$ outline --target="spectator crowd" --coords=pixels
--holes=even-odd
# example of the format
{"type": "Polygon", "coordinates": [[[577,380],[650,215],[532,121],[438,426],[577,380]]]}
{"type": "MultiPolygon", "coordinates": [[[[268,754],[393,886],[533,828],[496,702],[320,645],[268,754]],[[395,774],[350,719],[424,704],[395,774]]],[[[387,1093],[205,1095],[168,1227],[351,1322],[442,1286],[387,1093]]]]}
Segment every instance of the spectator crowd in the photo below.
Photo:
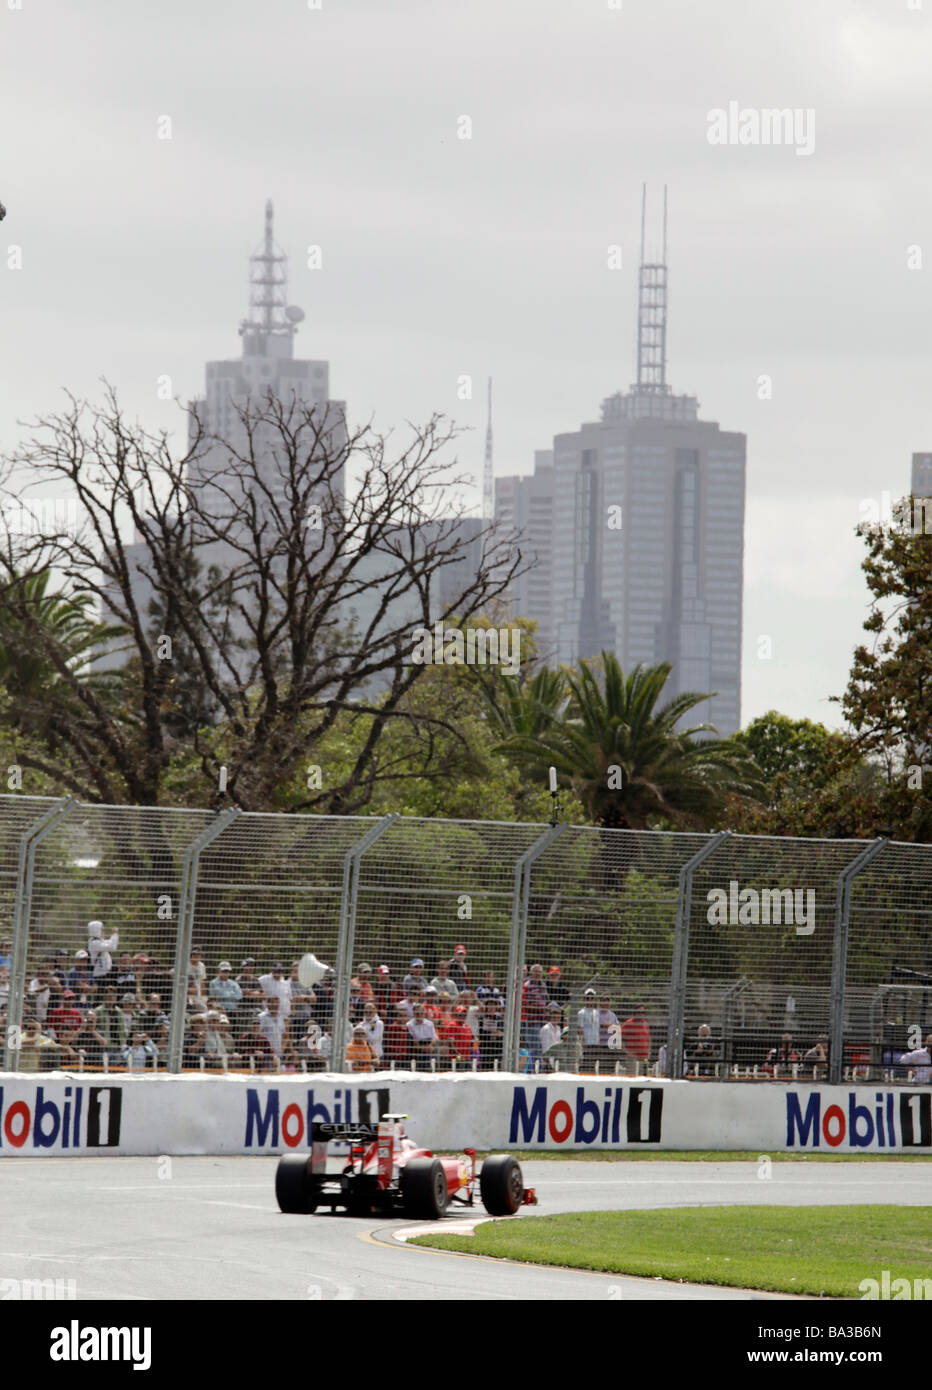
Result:
{"type": "MultiPolygon", "coordinates": [[[[143,1068],[165,1066],[175,972],[144,952],[119,952],[119,934],[95,920],[88,923],[86,947],[50,951],[27,979],[19,1055],[20,1070],[143,1068]]],[[[471,976],[462,942],[430,972],[421,956],[412,958],[401,980],[388,964],[359,963],[350,982],[344,1068],[358,1073],[400,1068],[430,1071],[461,1069],[494,1070],[502,1064],[508,994],[491,969],[471,976]]],[[[264,971],[255,957],[221,959],[211,971],[202,949],[194,947],[187,966],[183,1065],[185,1069],[326,1070],[332,1069],[336,979],[329,968],[313,987],[300,983],[298,960],[276,960],[264,971]]],[[[520,1003],[521,1066],[527,1070],[608,1071],[645,1072],[652,1061],[652,1037],[645,1004],[635,1001],[626,1017],[608,994],[589,986],[572,998],[559,965],[524,967],[520,1003]]],[[[789,1032],[760,1056],[760,1075],[783,1079],[802,1067],[824,1076],[828,1061],[828,1038],[822,1033],[807,1047],[797,1048],[789,1032]]],[[[705,1022],[684,1048],[686,1076],[716,1075],[722,1051],[705,1022]]],[[[921,1047],[898,1056],[899,1068],[912,1068],[917,1082],[932,1078],[932,1033],[921,1047]]],[[[0,1027],[6,1030],[12,960],[11,941],[0,941],[0,1027]]],[[[665,1072],[665,1042],[654,1059],[665,1072]]]]}
{"type": "MultiPolygon", "coordinates": [[[[27,982],[19,1063],[23,1070],[126,1067],[134,1069],[164,1065],[175,973],[145,953],[118,952],[119,932],[106,933],[100,920],[87,927],[87,944],[72,955],[62,947],[45,956],[27,982]]],[[[477,981],[471,980],[465,945],[461,943],[429,973],[422,958],[414,956],[400,981],[387,964],[360,963],[350,983],[345,1062],[350,1071],[375,1071],[389,1068],[494,1070],[502,1064],[507,999],[492,970],[481,970],[477,981]]],[[[262,973],[257,958],[221,959],[211,973],[202,949],[194,947],[187,968],[183,1067],[200,1069],[325,1070],[331,1066],[336,977],[330,968],[312,988],[299,982],[299,961],[275,961],[262,973]]],[[[621,1022],[608,996],[587,988],[572,1010],[560,966],[533,964],[524,969],[520,1008],[521,1063],[529,1070],[612,1064],[623,1058],[646,1064],[650,1054],[650,1031],[643,1005],[621,1022]]],[[[9,996],[10,942],[0,943],[0,1016],[4,1025],[9,996]]]]}

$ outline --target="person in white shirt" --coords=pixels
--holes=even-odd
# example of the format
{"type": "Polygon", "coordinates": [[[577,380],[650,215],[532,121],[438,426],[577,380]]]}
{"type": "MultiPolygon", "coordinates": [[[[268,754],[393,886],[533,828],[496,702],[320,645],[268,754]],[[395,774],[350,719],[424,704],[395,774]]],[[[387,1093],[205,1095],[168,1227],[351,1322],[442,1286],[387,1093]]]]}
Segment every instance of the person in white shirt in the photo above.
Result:
{"type": "Polygon", "coordinates": [[[449,994],[453,1004],[456,1003],[459,990],[455,982],[449,974],[449,961],[443,960],[438,963],[438,973],[430,983],[436,990],[438,995],[445,992],[449,994]]]}
{"type": "Polygon", "coordinates": [[[928,1084],[932,1076],[932,1032],[925,1037],[923,1048],[904,1053],[900,1057],[898,1065],[903,1066],[915,1068],[915,1081],[919,1084],[928,1084]]]}
{"type": "Polygon", "coordinates": [[[281,962],[277,962],[272,965],[271,972],[259,977],[259,983],[266,995],[279,998],[281,1017],[286,1022],[290,1016],[292,999],[290,980],[284,978],[284,968],[281,962]]]}
{"type": "Polygon", "coordinates": [[[307,1023],[307,1031],[298,1044],[298,1056],[311,1064],[311,1070],[324,1069],[332,1053],[332,1039],[329,1033],[321,1028],[319,1024],[312,1020],[307,1023]]]}
{"type": "Polygon", "coordinates": [[[584,993],[583,1008],[578,1011],[577,1018],[578,1033],[583,1046],[583,1069],[588,1070],[593,1068],[599,1050],[600,1014],[595,989],[589,988],[584,993]]]}
{"type": "Polygon", "coordinates": [[[407,1025],[407,1030],[412,1042],[412,1058],[418,1070],[430,1070],[430,1057],[436,1053],[438,1040],[436,1030],[432,1021],[426,1017],[426,1007],[421,1001],[414,1005],[413,1017],[407,1025]]]}
{"type": "Polygon", "coordinates": [[[110,952],[117,948],[119,941],[119,933],[115,929],[111,936],[104,941],[103,937],[104,925],[99,919],[88,922],[88,951],[94,979],[97,980],[111,972],[113,964],[110,952]]]}
{"type": "Polygon", "coordinates": [[[562,1008],[557,1004],[551,1004],[548,1009],[548,1021],[540,1028],[540,1051],[547,1065],[553,1068],[557,1059],[551,1058],[547,1060],[547,1053],[560,1042],[563,1036],[562,1019],[562,1008]]]}
{"type": "Polygon", "coordinates": [[[280,999],[275,994],[268,998],[266,1009],[258,1015],[258,1031],[264,1037],[277,1061],[281,1061],[286,1051],[287,1031],[287,1020],[282,1016],[280,999]]]}
{"type": "Polygon", "coordinates": [[[377,1058],[381,1061],[383,1051],[384,1023],[378,1015],[374,1002],[369,1001],[365,1004],[362,1022],[365,1028],[367,1040],[375,1053],[377,1058]]]}

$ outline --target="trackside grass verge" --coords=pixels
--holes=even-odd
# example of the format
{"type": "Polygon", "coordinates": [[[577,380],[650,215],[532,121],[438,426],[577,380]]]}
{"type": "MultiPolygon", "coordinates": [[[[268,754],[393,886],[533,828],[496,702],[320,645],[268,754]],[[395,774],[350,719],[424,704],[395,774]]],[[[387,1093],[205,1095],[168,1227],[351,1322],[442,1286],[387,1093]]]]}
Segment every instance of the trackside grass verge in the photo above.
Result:
{"type": "Polygon", "coordinates": [[[880,1278],[885,1269],[895,1278],[932,1280],[932,1207],[877,1206],[767,1206],[665,1209],[635,1212],[586,1212],[485,1222],[470,1236],[434,1234],[414,1238],[415,1244],[536,1264],[548,1264],[606,1272],[819,1296],[862,1298],[861,1281],[880,1278]]]}
{"type": "Polygon", "coordinates": [[[932,1162],[932,1154],[908,1154],[900,1152],[875,1152],[860,1154],[837,1152],[814,1153],[810,1152],[776,1151],[766,1154],[759,1150],[749,1151],[695,1151],[659,1150],[643,1151],[632,1148],[595,1150],[587,1148],[561,1151],[551,1150],[507,1150],[520,1162],[543,1160],[566,1161],[636,1161],[699,1162],[757,1162],[765,1156],[776,1162],[816,1163],[833,1162],[932,1162]]]}

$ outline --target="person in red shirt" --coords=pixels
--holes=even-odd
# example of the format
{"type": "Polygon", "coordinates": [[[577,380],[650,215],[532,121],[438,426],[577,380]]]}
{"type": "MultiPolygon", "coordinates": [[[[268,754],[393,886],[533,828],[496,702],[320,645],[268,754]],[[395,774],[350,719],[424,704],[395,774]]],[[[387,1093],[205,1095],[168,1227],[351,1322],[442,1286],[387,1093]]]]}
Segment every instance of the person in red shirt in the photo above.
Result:
{"type": "Polygon", "coordinates": [[[75,1005],[75,993],[70,989],[66,989],[62,996],[62,1003],[50,1012],[48,1018],[48,1027],[52,1029],[58,1042],[70,1042],[71,1038],[62,1035],[80,1031],[83,1023],[83,1014],[75,1005]]]}
{"type": "Polygon", "coordinates": [[[84,1014],[75,1005],[75,992],[67,988],[63,993],[61,1004],[50,1012],[48,1019],[48,1027],[62,1051],[62,1060],[69,1059],[78,1056],[75,1050],[84,1027],[84,1014]]]}
{"type": "Polygon", "coordinates": [[[635,1007],[633,1014],[622,1023],[620,1029],[621,1042],[627,1056],[645,1064],[649,1058],[651,1044],[650,1031],[646,1016],[646,1008],[642,1003],[635,1007]]]}
{"type": "Polygon", "coordinates": [[[403,991],[392,981],[389,966],[385,964],[380,964],[377,970],[372,985],[374,999],[379,1016],[384,1020],[389,1020],[397,1014],[396,1006],[404,997],[403,991]]]}
{"type": "Polygon", "coordinates": [[[425,989],[422,997],[425,1007],[426,1018],[433,1022],[436,1027],[442,1016],[442,1012],[439,1001],[440,996],[435,986],[429,984],[425,989]]]}
{"type": "Polygon", "coordinates": [[[383,1041],[383,1062],[385,1066],[406,1066],[410,1064],[411,1044],[411,1037],[408,1031],[409,1016],[404,1001],[396,1003],[393,1021],[386,1026],[383,1041]]]}
{"type": "Polygon", "coordinates": [[[436,1025],[440,1045],[439,1054],[445,1061],[456,1062],[457,1066],[471,1066],[474,1057],[478,1057],[478,1048],[477,1041],[466,1021],[466,1006],[458,1006],[451,1009],[445,1009],[442,1019],[436,1025]]]}

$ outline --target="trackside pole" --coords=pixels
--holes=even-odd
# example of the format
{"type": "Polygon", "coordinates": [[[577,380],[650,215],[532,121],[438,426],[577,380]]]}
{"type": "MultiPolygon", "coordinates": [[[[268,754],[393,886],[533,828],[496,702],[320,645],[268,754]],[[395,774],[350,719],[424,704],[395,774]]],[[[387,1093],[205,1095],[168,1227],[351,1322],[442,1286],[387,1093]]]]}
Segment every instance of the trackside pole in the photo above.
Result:
{"type": "Polygon", "coordinates": [[[19,1061],[28,951],[29,930],[36,851],[43,840],[78,804],[76,798],[68,797],[51,807],[20,839],[18,858],[16,890],[13,919],[10,991],[3,1059],[3,1070],[15,1071],[19,1061]]]}
{"type": "Polygon", "coordinates": [[[548,848],[567,828],[566,822],[550,827],[520,856],[515,865],[512,907],[512,919],[507,976],[508,993],[502,1054],[502,1068],[517,1072],[520,1035],[522,992],[522,968],[526,943],[530,882],[530,868],[535,859],[548,848]]]}
{"type": "Polygon", "coordinates": [[[175,956],[175,972],[173,984],[167,1072],[181,1073],[182,1068],[187,996],[187,971],[192,941],[199,861],[201,852],[215,840],[242,812],[232,807],[222,812],[202,830],[185,852],[182,864],[175,956]]]}
{"type": "Polygon", "coordinates": [[[842,1080],[844,1037],[844,1006],[850,919],[850,907],[851,887],[853,880],[881,851],[888,843],[888,839],[882,837],[870,843],[840,874],[837,883],[830,1005],[829,1052],[829,1082],[838,1085],[842,1080]]]}
{"type": "Polygon", "coordinates": [[[686,862],[679,871],[679,891],[671,973],[670,1003],[667,1032],[667,1076],[675,1078],[682,1078],[683,1072],[685,998],[689,953],[689,933],[693,878],[695,870],[730,836],[731,831],[722,831],[714,834],[710,841],[686,862]]]}
{"type": "Polygon", "coordinates": [[[399,813],[391,813],[373,826],[344,856],[340,912],[340,926],[336,968],[336,993],[334,1001],[331,1059],[333,1072],[345,1071],[346,1035],[349,1014],[349,1001],[358,899],[359,863],[362,856],[399,818],[399,813]]]}

